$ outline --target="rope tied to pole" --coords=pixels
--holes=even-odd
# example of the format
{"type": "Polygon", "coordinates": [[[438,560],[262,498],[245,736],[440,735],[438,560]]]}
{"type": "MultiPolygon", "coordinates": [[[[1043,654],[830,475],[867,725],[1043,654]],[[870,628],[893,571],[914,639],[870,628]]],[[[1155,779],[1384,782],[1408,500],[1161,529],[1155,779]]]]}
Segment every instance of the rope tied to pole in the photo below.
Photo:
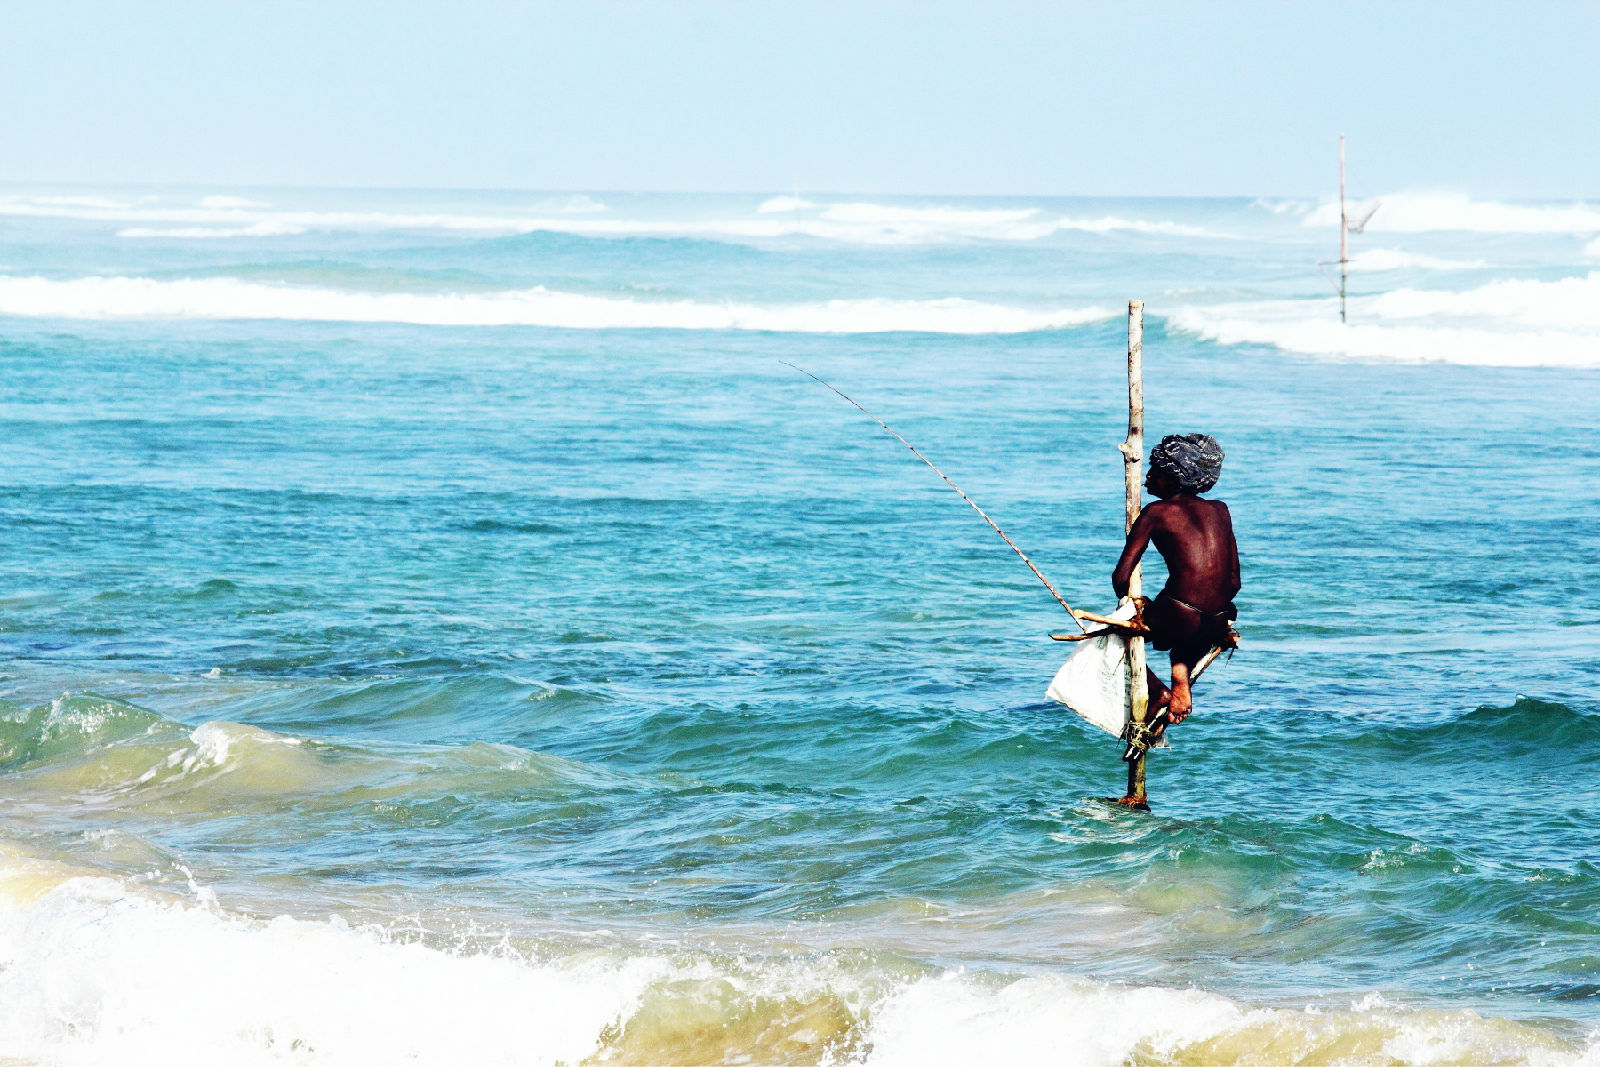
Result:
{"type": "Polygon", "coordinates": [[[914,455],[931,469],[947,484],[958,493],[1011,548],[1073,619],[1081,632],[1086,632],[1086,628],[1073,609],[1056,588],[1023,551],[992,519],[979,505],[903,436],[858,402],[824,379],[801,367],[785,360],[780,360],[783,364],[792,368],[820,383],[865,414],[909,449],[914,455]]]}

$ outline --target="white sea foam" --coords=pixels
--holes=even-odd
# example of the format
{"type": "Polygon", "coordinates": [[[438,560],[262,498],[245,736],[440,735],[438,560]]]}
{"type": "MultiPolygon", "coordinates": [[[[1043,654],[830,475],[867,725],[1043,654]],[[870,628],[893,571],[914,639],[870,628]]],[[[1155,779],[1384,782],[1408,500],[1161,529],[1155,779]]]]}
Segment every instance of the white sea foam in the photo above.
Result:
{"type": "Polygon", "coordinates": [[[1009,241],[1032,241],[1068,230],[1099,233],[1126,231],[1174,236],[1218,236],[1209,230],[1167,220],[1146,220],[1107,216],[1084,218],[1051,215],[1036,208],[1009,208],[983,209],[851,202],[829,205],[808,228],[814,235],[844,237],[847,231],[881,240],[932,241],[952,237],[1009,241]]]}
{"type": "Polygon", "coordinates": [[[1088,219],[1076,219],[1068,218],[1060,220],[1056,223],[1057,230],[1075,230],[1098,233],[1108,233],[1120,230],[1155,235],[1194,237],[1224,237],[1229,236],[1210,229],[1164,220],[1146,220],[1128,219],[1112,216],[1088,219]]]}
{"type": "Polygon", "coordinates": [[[1600,367],[1600,271],[1558,281],[1500,280],[1463,291],[1403,289],[1350,301],[1350,325],[1340,324],[1332,300],[1282,301],[1186,308],[1173,314],[1169,321],[1175,327],[1224,344],[1264,344],[1302,353],[1360,359],[1512,366],[1600,367]]]}
{"type": "Polygon", "coordinates": [[[1336,1062],[1357,1047],[1363,1061],[1415,1063],[1572,1063],[1593,1053],[1537,1028],[1469,1013],[1394,1009],[1378,997],[1321,1010],[1256,1009],[1202,990],[1124,987],[1053,974],[1018,977],[993,973],[880,967],[867,959],[797,958],[776,951],[744,959],[611,946],[529,952],[475,940],[457,952],[340,920],[281,917],[265,921],[230,914],[196,886],[194,903],[7,850],[0,857],[0,1057],[30,1063],[572,1063],[589,1060],[732,1062],[863,1062],[869,1064],[1264,1062],[1336,1062]]]}
{"type": "Polygon", "coordinates": [[[1311,211],[1316,205],[1308,201],[1291,199],[1266,198],[1262,197],[1253,201],[1252,206],[1265,210],[1276,215],[1304,215],[1311,211]]]}
{"type": "Polygon", "coordinates": [[[177,227],[128,227],[117,231],[117,236],[128,238],[218,238],[289,236],[304,234],[306,227],[278,220],[268,220],[250,224],[232,227],[213,227],[199,226],[177,227]]]}
{"type": "Polygon", "coordinates": [[[871,1063],[884,1065],[1113,1063],[1165,1061],[1178,1046],[1204,1040],[1237,1025],[1246,1017],[1239,1005],[1207,993],[1156,988],[1127,989],[1051,977],[1035,977],[1006,982],[988,982],[954,972],[912,983],[887,997],[873,1013],[871,1063]],[[1133,1055],[1145,1048],[1155,1055],[1133,1055]]]}
{"type": "Polygon", "coordinates": [[[828,333],[921,332],[962,334],[1017,333],[1068,327],[1112,317],[1112,310],[1100,308],[1030,310],[955,298],[924,300],[860,299],[777,305],[681,301],[650,301],[547,290],[543,287],[482,293],[380,293],[270,285],[230,278],[163,280],[126,277],[91,277],[63,281],[33,277],[0,276],[0,314],[85,319],[273,319],[311,321],[384,322],[435,325],[522,325],[579,328],[651,328],[828,333]]]}
{"type": "Polygon", "coordinates": [[[242,197],[226,195],[209,195],[200,199],[199,204],[202,208],[223,209],[254,208],[267,207],[265,203],[242,197]]]}
{"type": "Polygon", "coordinates": [[[1393,248],[1375,248],[1362,250],[1351,255],[1350,266],[1356,270],[1381,271],[1414,269],[1429,270],[1468,270],[1488,268],[1489,264],[1482,259],[1470,259],[1462,260],[1445,258],[1393,248]]]}
{"type": "Polygon", "coordinates": [[[822,217],[837,221],[872,224],[931,224],[956,228],[981,228],[1012,223],[1038,217],[1041,213],[1035,208],[978,209],[941,206],[913,206],[864,202],[848,202],[829,205],[822,213],[822,217]]]}
{"type": "Polygon", "coordinates": [[[817,208],[817,204],[797,196],[781,195],[764,200],[756,209],[760,213],[789,212],[817,208]]]}
{"type": "Polygon", "coordinates": [[[1104,233],[1124,231],[1171,236],[1218,236],[1206,229],[1172,221],[1103,216],[1081,218],[1051,214],[1036,208],[979,208],[932,205],[918,206],[856,202],[831,204],[818,213],[811,204],[782,197],[769,200],[748,216],[637,218],[608,216],[604,205],[580,195],[558,204],[543,204],[524,213],[489,214],[448,212],[275,210],[233,197],[206,197],[197,204],[163,205],[106,199],[0,196],[0,216],[65,218],[122,223],[118,235],[129,237],[205,238],[271,236],[318,231],[441,231],[489,236],[548,232],[600,237],[676,237],[744,241],[803,237],[858,244],[909,244],[957,241],[1032,241],[1065,231],[1104,233]]]}
{"type": "MultiPolygon", "coordinates": [[[[231,204],[232,198],[205,198],[198,204],[165,205],[105,199],[13,196],[0,198],[0,216],[56,218],[163,225],[171,232],[182,226],[204,231],[223,229],[239,231],[255,228],[266,234],[286,231],[331,230],[381,231],[392,230],[459,231],[481,234],[512,234],[585,225],[581,220],[452,212],[331,211],[276,209],[231,204]]],[[[593,210],[580,202],[574,215],[593,210]]],[[[124,227],[123,231],[156,228],[149,226],[124,227]]],[[[216,234],[189,232],[187,236],[212,236],[216,234]]],[[[564,212],[570,203],[556,209],[564,212]]]]}
{"type": "Polygon", "coordinates": [[[1565,328],[1588,331],[1600,341],[1600,270],[1584,275],[1553,281],[1512,279],[1496,281],[1463,291],[1400,289],[1368,299],[1362,306],[1380,318],[1395,319],[1431,318],[1493,320],[1506,324],[1565,328]]]}
{"type": "Polygon", "coordinates": [[[184,773],[191,773],[199,769],[228,769],[230,755],[241,745],[257,748],[269,745],[299,747],[303,741],[299,738],[277,734],[250,725],[220,721],[210,721],[200,725],[189,735],[193,749],[180,749],[169,757],[168,764],[180,766],[184,773]]]}
{"type": "Polygon", "coordinates": [[[1353,1062],[1395,1062],[1416,1064],[1588,1062],[1596,1048],[1576,1049],[1543,1032],[1511,1022],[1464,1012],[1397,1010],[1375,994],[1334,1010],[1252,1009],[1223,997],[1196,990],[1121,987],[1049,975],[1000,982],[980,975],[946,973],[904,986],[875,1006],[869,1034],[871,1064],[1045,1064],[1353,1062]]]}
{"type": "Polygon", "coordinates": [[[12,213],[4,206],[11,203],[36,206],[41,214],[57,214],[67,217],[78,217],[75,212],[86,211],[104,213],[126,211],[134,208],[137,201],[96,195],[41,195],[32,197],[0,198],[0,214],[12,213]]]}
{"type": "Polygon", "coordinates": [[[592,1054],[604,1029],[628,1013],[646,986],[669,967],[652,959],[601,960],[546,966],[494,955],[457,955],[332,923],[280,918],[264,924],[136,895],[123,883],[101,878],[76,878],[51,889],[30,904],[10,900],[0,906],[0,1057],[30,1062],[173,1063],[574,1063],[592,1054]]]}
{"type": "MultiPolygon", "coordinates": [[[[1544,234],[1587,234],[1600,232],[1600,206],[1582,202],[1559,204],[1506,203],[1473,199],[1461,193],[1391,193],[1377,198],[1379,206],[1366,228],[1368,232],[1419,233],[1441,231],[1544,234]]],[[[1304,217],[1305,226],[1338,226],[1339,202],[1325,200],[1304,217]]],[[[1368,202],[1350,213],[1359,218],[1372,203],[1368,202]]]]}

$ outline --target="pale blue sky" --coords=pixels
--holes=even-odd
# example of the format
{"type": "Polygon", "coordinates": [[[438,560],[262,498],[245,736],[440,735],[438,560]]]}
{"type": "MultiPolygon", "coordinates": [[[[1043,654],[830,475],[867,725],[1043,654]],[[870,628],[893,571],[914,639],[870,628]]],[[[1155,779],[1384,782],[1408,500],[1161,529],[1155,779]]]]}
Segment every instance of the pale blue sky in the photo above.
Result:
{"type": "Polygon", "coordinates": [[[802,191],[1151,195],[1326,194],[1340,131],[1350,134],[1352,181],[1360,193],[1442,188],[1495,197],[1600,196],[1600,3],[869,3],[181,3],[0,0],[0,180],[661,190],[802,191]]]}

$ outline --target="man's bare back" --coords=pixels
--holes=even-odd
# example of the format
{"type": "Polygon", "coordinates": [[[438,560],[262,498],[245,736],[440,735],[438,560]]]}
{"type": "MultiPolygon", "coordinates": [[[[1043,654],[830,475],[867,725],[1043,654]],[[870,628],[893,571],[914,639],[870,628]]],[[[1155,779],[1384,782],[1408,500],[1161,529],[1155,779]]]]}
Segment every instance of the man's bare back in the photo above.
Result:
{"type": "Polygon", "coordinates": [[[1201,499],[1197,494],[1212,488],[1219,474],[1223,453],[1214,440],[1203,435],[1168,436],[1153,450],[1145,488],[1158,499],[1145,507],[1134,523],[1111,580],[1118,598],[1126,597],[1133,570],[1152,541],[1166,563],[1169,575],[1166,587],[1142,609],[1153,647],[1170,651],[1173,681],[1170,691],[1151,673],[1151,708],[1169,707],[1170,722],[1181,722],[1191,711],[1190,671],[1212,646],[1225,642],[1229,623],[1236,615],[1232,600],[1241,587],[1238,554],[1229,510],[1224,502],[1201,499]]]}
{"type": "MultiPolygon", "coordinates": [[[[1229,509],[1225,503],[1183,493],[1175,493],[1146,505],[1130,532],[1125,549],[1113,575],[1113,586],[1119,597],[1126,595],[1132,570],[1149,542],[1153,542],[1168,567],[1169,579],[1163,592],[1204,612],[1221,612],[1233,599],[1240,587],[1237,551],[1229,509]]],[[[1147,478],[1147,488],[1157,495],[1147,478]]]]}

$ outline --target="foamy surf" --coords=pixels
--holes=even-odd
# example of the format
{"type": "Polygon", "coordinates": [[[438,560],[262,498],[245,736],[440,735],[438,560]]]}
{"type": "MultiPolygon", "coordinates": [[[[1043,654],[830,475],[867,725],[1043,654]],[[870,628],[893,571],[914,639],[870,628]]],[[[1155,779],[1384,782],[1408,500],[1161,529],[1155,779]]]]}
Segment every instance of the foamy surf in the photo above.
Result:
{"type": "Polygon", "coordinates": [[[652,301],[549,290],[543,287],[471,293],[383,293],[270,285],[230,278],[162,280],[133,277],[94,277],[63,280],[0,275],[0,315],[82,319],[270,319],[302,321],[392,323],[453,326],[536,326],[581,329],[662,329],[837,333],[920,332],[954,334],[1006,334],[1065,328],[1108,319],[1115,313],[1105,308],[1023,309],[958,298],[907,300],[877,298],[785,304],[716,303],[688,300],[652,301]]]}
{"type": "Polygon", "coordinates": [[[1456,259],[1414,252],[1396,248],[1371,248],[1352,253],[1349,263],[1351,269],[1357,271],[1431,270],[1440,271],[1479,270],[1488,268],[1490,264],[1484,259],[1456,259]]]}
{"type": "Polygon", "coordinates": [[[1600,367],[1600,271],[1555,281],[1503,279],[1462,291],[1406,289],[1350,300],[1349,324],[1339,322],[1336,302],[1330,299],[1277,301],[1184,308],[1168,319],[1175,328],[1221,344],[1260,344],[1311,355],[1402,362],[1434,362],[1470,365],[1600,367]]]}
{"type": "Polygon", "coordinates": [[[304,234],[308,230],[304,225],[278,220],[264,220],[246,225],[231,226],[127,227],[117,231],[117,237],[139,238],[228,239],[226,238],[293,236],[304,234]]]}
{"type": "MultiPolygon", "coordinates": [[[[1592,234],[1600,231],[1600,206],[1581,201],[1562,203],[1512,203],[1478,199],[1456,192],[1403,192],[1383,194],[1350,210],[1353,217],[1362,218],[1374,205],[1378,206],[1365,229],[1371,233],[1467,232],[1493,234],[1592,234]]],[[[1336,199],[1319,203],[1303,215],[1304,226],[1338,227],[1339,205],[1336,199]]]]}
{"type": "Polygon", "coordinates": [[[419,916],[387,923],[352,923],[338,916],[256,918],[224,910],[206,893],[188,899],[8,849],[0,854],[0,1057],[42,1063],[562,1063],[759,1062],[887,1064],[1050,1063],[1580,1063],[1594,1048],[1543,1028],[1479,1015],[1392,1006],[1381,997],[1296,1008],[1257,1008],[1214,993],[975,970],[946,970],[897,957],[853,952],[790,956],[776,940],[770,953],[634,946],[608,939],[585,949],[565,941],[496,940],[479,929],[457,936],[419,916]]]}
{"type": "Polygon", "coordinates": [[[199,239],[296,236],[312,232],[432,232],[487,236],[544,232],[607,238],[645,237],[751,241],[803,238],[864,245],[937,244],[961,241],[1030,242],[1071,231],[1101,234],[1124,232],[1173,237],[1222,237],[1206,227],[1164,218],[1065,214],[1042,207],[985,207],[855,201],[820,203],[788,196],[773,197],[750,208],[696,216],[649,217],[610,214],[604,204],[583,195],[498,213],[386,210],[324,210],[276,207],[239,197],[216,195],[185,203],[162,202],[154,198],[15,196],[0,197],[0,217],[83,220],[122,224],[115,233],[124,238],[199,239]]]}

